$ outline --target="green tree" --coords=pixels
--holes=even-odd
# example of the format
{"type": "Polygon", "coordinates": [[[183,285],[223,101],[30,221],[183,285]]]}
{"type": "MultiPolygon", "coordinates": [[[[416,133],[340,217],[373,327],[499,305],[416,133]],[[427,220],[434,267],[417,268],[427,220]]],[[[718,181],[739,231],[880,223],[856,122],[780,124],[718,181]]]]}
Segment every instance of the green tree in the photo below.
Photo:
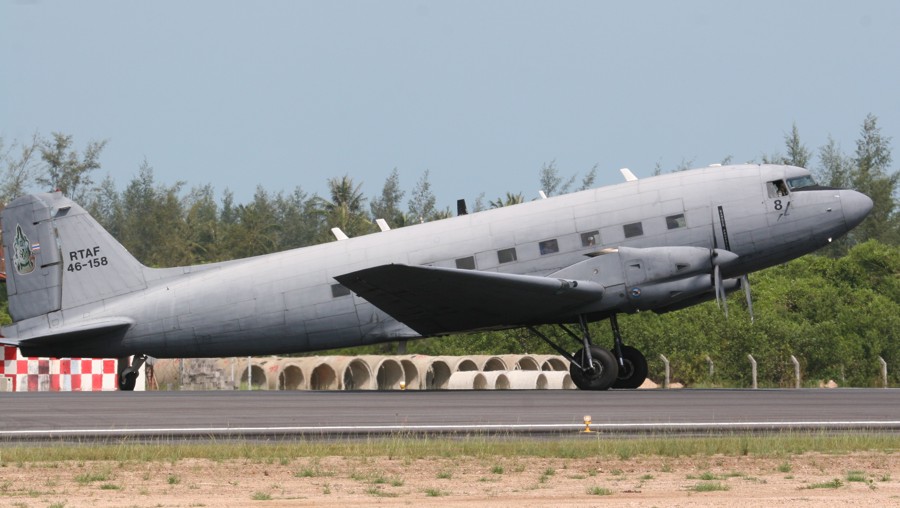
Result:
{"type": "Polygon", "coordinates": [[[99,156],[108,141],[90,141],[81,155],[73,147],[73,136],[54,132],[51,139],[42,141],[39,148],[46,173],[38,177],[38,182],[51,188],[60,190],[63,194],[78,202],[82,202],[92,183],[91,172],[100,168],[99,156]]]}
{"type": "Polygon", "coordinates": [[[426,169],[422,176],[418,181],[411,195],[408,205],[408,218],[407,223],[413,224],[422,223],[437,219],[436,199],[431,189],[429,178],[430,171],[426,169]]]}
{"type": "MultiPolygon", "coordinates": [[[[326,227],[329,229],[337,227],[349,236],[353,237],[370,233],[374,231],[374,225],[364,210],[366,199],[361,190],[362,184],[355,184],[349,174],[339,178],[333,178],[328,180],[330,199],[319,198],[318,202],[324,214],[326,227]]],[[[330,231],[323,231],[320,235],[320,239],[326,241],[330,235],[330,231]]]]}
{"type": "Polygon", "coordinates": [[[497,200],[493,200],[489,202],[490,208],[497,208],[519,204],[524,203],[525,199],[522,193],[515,193],[507,192],[505,198],[498,198],[497,200]]]}
{"type": "Polygon", "coordinates": [[[892,159],[890,143],[891,138],[882,134],[875,115],[869,114],[864,121],[856,145],[856,152],[853,160],[855,168],[851,178],[851,186],[872,198],[874,205],[870,215],[849,235],[853,243],[860,243],[869,239],[875,239],[892,244],[899,243],[896,210],[896,199],[900,173],[891,172],[890,166],[892,159]]]}
{"type": "Polygon", "coordinates": [[[36,153],[40,146],[39,136],[35,134],[30,142],[22,144],[15,141],[7,148],[2,137],[0,140],[0,173],[2,180],[0,184],[0,205],[7,203],[13,199],[24,194],[31,183],[34,176],[36,161],[36,153]]]}
{"type": "Polygon", "coordinates": [[[370,206],[372,215],[375,219],[381,218],[385,220],[391,228],[398,228],[406,225],[406,217],[400,208],[403,197],[406,193],[400,188],[399,173],[396,167],[385,181],[380,198],[373,199],[370,206]]]}

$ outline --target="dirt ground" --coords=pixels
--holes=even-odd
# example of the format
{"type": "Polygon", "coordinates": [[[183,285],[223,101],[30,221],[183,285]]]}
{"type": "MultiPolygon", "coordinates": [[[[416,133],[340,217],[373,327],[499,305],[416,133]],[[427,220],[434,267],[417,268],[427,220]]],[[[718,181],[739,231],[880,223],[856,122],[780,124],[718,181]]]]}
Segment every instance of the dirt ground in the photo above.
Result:
{"type": "Polygon", "coordinates": [[[330,457],[317,459],[299,457],[265,462],[238,460],[220,462],[188,458],[175,462],[71,462],[31,464],[4,463],[0,469],[0,507],[177,507],[370,505],[385,506],[551,506],[555,507],[626,506],[900,506],[900,455],[873,452],[839,456],[812,454],[781,458],[715,456],[683,458],[641,457],[628,459],[446,458],[412,459],[330,457]]]}

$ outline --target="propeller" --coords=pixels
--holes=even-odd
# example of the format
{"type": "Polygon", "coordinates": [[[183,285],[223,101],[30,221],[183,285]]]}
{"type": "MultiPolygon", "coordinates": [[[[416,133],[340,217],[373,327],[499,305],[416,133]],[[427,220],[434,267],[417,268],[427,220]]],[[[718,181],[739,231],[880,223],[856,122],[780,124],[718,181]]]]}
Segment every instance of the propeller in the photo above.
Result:
{"type": "Polygon", "coordinates": [[[713,248],[710,253],[710,261],[713,267],[713,283],[717,304],[719,308],[723,308],[726,318],[728,317],[728,312],[726,294],[722,279],[720,266],[736,260],[739,256],[733,252],[723,249],[713,248]]]}
{"type": "Polygon", "coordinates": [[[754,321],[754,316],[752,302],[750,283],[747,273],[741,277],[741,285],[744,289],[745,294],[751,323],[755,322],[754,321]]]}

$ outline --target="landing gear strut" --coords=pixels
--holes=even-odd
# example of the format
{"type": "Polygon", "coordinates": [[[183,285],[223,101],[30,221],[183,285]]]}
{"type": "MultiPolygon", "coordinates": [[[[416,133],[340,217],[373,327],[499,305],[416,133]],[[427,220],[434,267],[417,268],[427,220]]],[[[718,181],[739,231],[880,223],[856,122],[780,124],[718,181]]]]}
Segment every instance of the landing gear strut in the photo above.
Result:
{"type": "Polygon", "coordinates": [[[147,355],[135,355],[132,363],[129,357],[118,358],[118,370],[117,383],[120,391],[133,391],[136,385],[139,369],[147,359],[147,355]]]}
{"type": "Polygon", "coordinates": [[[623,344],[616,317],[612,315],[610,319],[614,340],[614,347],[612,352],[592,344],[585,316],[579,316],[579,326],[582,332],[580,337],[565,325],[558,325],[572,338],[582,346],[573,356],[546,336],[533,327],[527,327],[531,332],[546,342],[555,350],[570,361],[570,373],[573,383],[581,390],[606,390],[610,388],[634,389],[640,386],[646,378],[648,371],[646,359],[639,350],[623,344]]]}

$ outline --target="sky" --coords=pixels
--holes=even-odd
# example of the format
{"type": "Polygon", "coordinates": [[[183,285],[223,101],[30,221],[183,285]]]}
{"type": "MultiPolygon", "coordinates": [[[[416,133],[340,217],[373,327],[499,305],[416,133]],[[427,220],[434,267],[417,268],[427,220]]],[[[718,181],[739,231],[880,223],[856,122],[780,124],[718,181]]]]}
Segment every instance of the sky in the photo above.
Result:
{"type": "Polygon", "coordinates": [[[762,154],[783,151],[783,137],[796,122],[803,142],[814,151],[832,136],[850,154],[866,114],[877,114],[883,134],[900,144],[900,2],[886,1],[528,1],[238,1],[0,0],[0,135],[7,145],[58,132],[72,135],[80,151],[90,140],[108,140],[95,181],[109,174],[122,190],[146,159],[153,168],[157,183],[230,189],[239,203],[249,201],[258,185],[269,191],[327,193],[327,179],[350,175],[367,196],[376,196],[395,167],[407,196],[426,169],[440,208],[454,207],[457,198],[493,200],[509,191],[537,197],[541,165],[554,161],[561,175],[583,175],[597,164],[597,186],[620,182],[619,168],[628,167],[640,178],[690,162],[699,167],[730,157],[736,162],[760,161],[762,154]]]}

